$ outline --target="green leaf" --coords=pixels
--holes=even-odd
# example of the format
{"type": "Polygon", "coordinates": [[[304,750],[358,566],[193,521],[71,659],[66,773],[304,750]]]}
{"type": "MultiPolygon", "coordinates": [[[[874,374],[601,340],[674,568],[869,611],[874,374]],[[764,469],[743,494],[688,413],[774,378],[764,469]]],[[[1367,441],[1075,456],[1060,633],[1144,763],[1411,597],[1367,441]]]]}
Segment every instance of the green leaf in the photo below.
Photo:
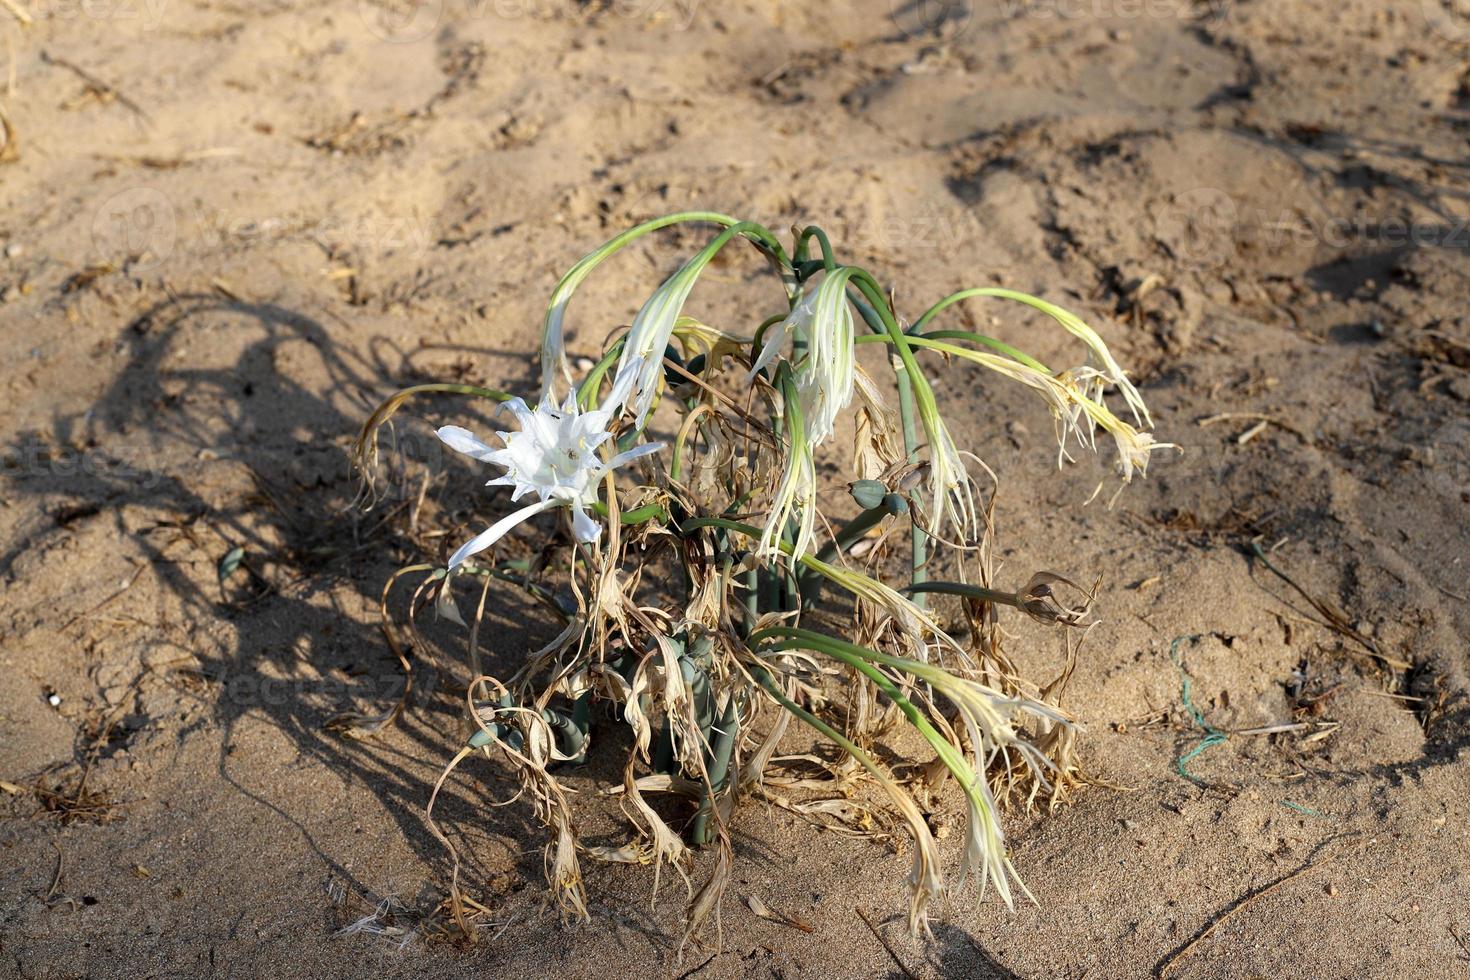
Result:
{"type": "Polygon", "coordinates": [[[219,581],[223,582],[236,572],[243,562],[245,551],[244,546],[237,546],[226,553],[219,563],[218,570],[219,581]]]}

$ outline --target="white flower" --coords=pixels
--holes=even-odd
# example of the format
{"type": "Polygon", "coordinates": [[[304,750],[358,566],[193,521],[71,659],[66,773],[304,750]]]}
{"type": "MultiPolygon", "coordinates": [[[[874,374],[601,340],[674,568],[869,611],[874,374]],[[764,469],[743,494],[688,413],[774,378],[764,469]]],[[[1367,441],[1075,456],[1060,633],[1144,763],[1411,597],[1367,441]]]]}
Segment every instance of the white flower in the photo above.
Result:
{"type": "Polygon", "coordinates": [[[535,493],[537,502],[511,513],[458,548],[447,564],[452,572],[468,558],[488,548],[517,525],[539,513],[561,505],[573,509],[573,531],[578,541],[591,542],[599,537],[601,526],[586,513],[586,507],[596,502],[598,485],[607,472],[664,447],[658,443],[646,444],[603,460],[598,451],[611,437],[610,424],[628,396],[627,383],[616,385],[608,399],[596,410],[581,412],[574,391],[560,407],[548,394],[533,411],[521,398],[512,398],[502,405],[514,414],[521,427],[518,432],[498,432],[505,448],[494,449],[460,426],[444,426],[437,431],[440,439],[454,450],[481,461],[503,467],[507,473],[486,483],[513,487],[512,501],[535,493]]]}
{"type": "Polygon", "coordinates": [[[541,355],[543,396],[553,394],[558,374],[570,382],[571,375],[564,348],[564,321],[567,307],[574,293],[593,271],[606,259],[633,242],[654,231],[683,222],[712,222],[728,227],[739,223],[736,218],[713,212],[681,212],[650,220],[618,234],[582,258],[562,277],[553,293],[543,324],[541,355]]]}
{"type": "Polygon", "coordinates": [[[800,515],[791,556],[793,562],[806,553],[814,534],[816,481],[813,450],[834,433],[836,417],[851,403],[856,373],[852,311],[844,292],[853,270],[843,269],[827,274],[820,285],[806,294],[781,323],[770,329],[753,364],[749,378],[775,362],[794,334],[803,337],[807,348],[791,367],[791,382],[783,390],[783,412],[787,417],[788,457],[783,479],[777,490],[756,554],[773,556],[780,553],[779,540],[791,517],[800,515]]]}
{"type": "Polygon", "coordinates": [[[615,388],[622,388],[625,382],[631,386],[628,397],[634,398],[632,406],[640,428],[644,425],[653,405],[663,373],[664,355],[686,301],[699,277],[721,248],[735,237],[728,228],[660,285],[640,309],[630,326],[615,376],[615,388]]]}
{"type": "Polygon", "coordinates": [[[825,276],[821,284],[804,296],[781,323],[769,332],[753,365],[750,378],[772,363],[794,333],[799,331],[807,343],[807,350],[794,364],[794,378],[801,401],[807,442],[812,447],[818,446],[834,432],[836,418],[852,401],[856,368],[854,326],[851,308],[845,296],[852,269],[840,269],[825,276]]]}

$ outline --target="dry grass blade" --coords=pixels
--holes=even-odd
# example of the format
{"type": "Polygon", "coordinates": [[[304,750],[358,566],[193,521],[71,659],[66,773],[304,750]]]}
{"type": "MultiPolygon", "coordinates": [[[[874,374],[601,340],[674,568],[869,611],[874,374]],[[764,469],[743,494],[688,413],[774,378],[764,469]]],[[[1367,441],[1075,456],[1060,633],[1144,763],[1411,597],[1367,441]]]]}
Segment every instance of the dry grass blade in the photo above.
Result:
{"type": "Polygon", "coordinates": [[[28,27],[34,23],[34,19],[17,0],[0,0],[0,5],[13,15],[18,22],[28,27]]]}
{"type": "Polygon", "coordinates": [[[1381,651],[1375,642],[1353,627],[1345,614],[1312,595],[1269,560],[1257,540],[1251,540],[1250,545],[1253,554],[1265,567],[1303,597],[1325,620],[1322,625],[1357,643],[1382,664],[1392,669],[1405,670],[1413,668],[1411,663],[1388,656],[1381,651]]]}
{"type": "Polygon", "coordinates": [[[1208,925],[1186,943],[1164,958],[1155,969],[1155,977],[1161,980],[1217,929],[1236,914],[1296,879],[1325,867],[1332,862],[1330,858],[1300,868],[1255,891],[1251,892],[1239,899],[1210,921],[1208,925]]]}
{"type": "Polygon", "coordinates": [[[889,942],[875,926],[866,914],[859,908],[854,908],[855,912],[882,946],[903,975],[911,980],[918,980],[917,976],[906,964],[889,942]]]}
{"type": "Polygon", "coordinates": [[[4,107],[0,105],[0,164],[16,162],[19,158],[19,152],[18,135],[4,107]]]}

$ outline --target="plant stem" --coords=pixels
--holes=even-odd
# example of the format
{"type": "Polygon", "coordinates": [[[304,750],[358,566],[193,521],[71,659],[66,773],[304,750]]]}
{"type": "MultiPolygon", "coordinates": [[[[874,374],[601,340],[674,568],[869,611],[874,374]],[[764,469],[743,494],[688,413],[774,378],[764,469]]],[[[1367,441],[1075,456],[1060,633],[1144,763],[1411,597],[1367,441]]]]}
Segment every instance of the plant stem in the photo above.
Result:
{"type": "MultiPolygon", "coordinates": [[[[920,343],[924,340],[958,339],[987,346],[1029,367],[1047,374],[1053,374],[1044,364],[1017,348],[991,337],[972,332],[947,330],[935,331],[920,335],[916,330],[911,328],[908,332],[910,343],[920,343]]],[[[854,343],[891,343],[890,338],[885,335],[858,337],[854,343]]]]}
{"type": "Polygon", "coordinates": [[[583,411],[589,411],[597,397],[602,379],[621,355],[625,341],[621,337],[609,349],[584,379],[578,389],[578,402],[583,411]]]}
{"type": "Polygon", "coordinates": [[[966,583],[937,581],[933,582],[916,583],[900,591],[922,593],[927,592],[949,594],[994,603],[1007,605],[1024,609],[1021,599],[1014,593],[990,589],[966,583]]]}
{"type": "MultiPolygon", "coordinates": [[[[907,459],[911,465],[918,462],[919,439],[912,384],[907,365],[900,358],[893,366],[899,399],[901,427],[907,459]]],[[[916,513],[911,519],[911,585],[922,583],[927,576],[925,568],[927,561],[927,534],[921,527],[916,513]]],[[[914,600],[921,609],[926,603],[921,593],[914,600]]]]}
{"type": "Polygon", "coordinates": [[[731,760],[739,732],[739,712],[733,694],[716,725],[716,735],[707,767],[708,785],[702,789],[699,808],[694,819],[691,838],[698,847],[710,843],[708,823],[714,809],[716,796],[725,788],[731,760]]]}
{"type": "MultiPolygon", "coordinates": [[[[818,560],[829,563],[888,516],[902,514],[907,508],[907,503],[899,494],[887,494],[882,503],[859,514],[840,529],[833,540],[824,545],[817,554],[818,560]]],[[[821,576],[807,568],[800,576],[799,584],[802,606],[811,606],[820,594],[821,576]]]]}

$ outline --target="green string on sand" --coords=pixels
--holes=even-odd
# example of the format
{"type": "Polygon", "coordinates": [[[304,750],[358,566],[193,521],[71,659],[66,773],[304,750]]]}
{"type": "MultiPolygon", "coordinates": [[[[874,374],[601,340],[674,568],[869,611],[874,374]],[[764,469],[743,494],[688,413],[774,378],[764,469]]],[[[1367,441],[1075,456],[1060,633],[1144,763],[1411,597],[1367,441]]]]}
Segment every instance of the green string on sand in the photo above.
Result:
{"type": "Polygon", "coordinates": [[[1324,814],[1317,810],[1302,805],[1289,800],[1281,800],[1281,805],[1288,808],[1306,815],[1323,818],[1324,814]]]}
{"type": "Polygon", "coordinates": [[[1188,763],[1210,748],[1224,743],[1229,737],[1226,733],[1210,725],[1192,699],[1193,680],[1185,670],[1178,652],[1179,645],[1186,641],[1192,642],[1201,638],[1202,634],[1179,636],[1171,642],[1170,658],[1181,673],[1181,699],[1184,707],[1196,725],[1205,732],[1200,742],[1176,759],[1176,770],[1181,777],[1200,785],[1205,785],[1205,781],[1189,772],[1188,763]]]}

